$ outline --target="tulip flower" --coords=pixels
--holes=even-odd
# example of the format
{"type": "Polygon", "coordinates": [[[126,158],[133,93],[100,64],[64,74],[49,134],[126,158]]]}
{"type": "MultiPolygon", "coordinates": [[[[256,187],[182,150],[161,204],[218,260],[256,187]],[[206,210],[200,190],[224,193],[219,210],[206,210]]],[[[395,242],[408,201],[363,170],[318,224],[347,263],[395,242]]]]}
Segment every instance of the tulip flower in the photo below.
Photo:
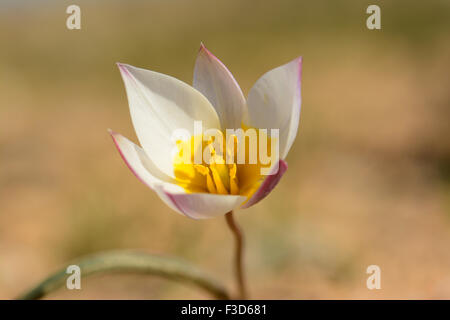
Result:
{"type": "Polygon", "coordinates": [[[132,121],[142,148],[121,135],[110,131],[114,142],[127,165],[137,178],[157,193],[160,198],[172,209],[188,217],[196,219],[216,217],[225,214],[226,221],[236,240],[235,268],[236,278],[239,289],[239,298],[243,299],[247,297],[243,268],[243,236],[233,217],[233,210],[237,208],[248,208],[264,198],[274,189],[287,169],[286,157],[296,137],[299,122],[301,102],[301,79],[302,57],[298,58],[266,73],[256,82],[245,99],[241,89],[229,70],[202,43],[195,65],[193,87],[167,75],[123,64],[118,64],[126,88],[132,121]],[[181,131],[188,134],[177,138],[173,133],[181,131]],[[214,129],[221,134],[211,136],[208,132],[214,129]],[[272,158],[263,157],[269,151],[272,158]],[[259,135],[250,135],[256,129],[259,135]],[[200,131],[196,124],[201,121],[200,131]]]}
{"type": "MultiPolygon", "coordinates": [[[[133,125],[142,148],[121,135],[110,131],[115,144],[127,165],[137,178],[157,193],[160,198],[172,209],[188,217],[196,219],[216,217],[238,208],[247,208],[257,203],[268,195],[278,183],[287,169],[286,157],[296,137],[299,121],[301,101],[301,75],[302,61],[301,57],[268,72],[261,77],[250,90],[247,99],[231,73],[220,60],[215,57],[202,43],[195,65],[193,87],[170,76],[120,63],[118,64],[126,89],[133,125]],[[194,135],[194,121],[201,121],[204,129],[214,128],[223,132],[227,129],[254,128],[267,130],[278,129],[279,159],[270,164],[267,175],[263,175],[258,171],[262,164],[234,164],[224,163],[220,157],[209,164],[183,164],[176,161],[177,155],[173,150],[177,148],[181,152],[180,141],[174,141],[173,132],[181,128],[194,135]]],[[[188,141],[183,144],[192,144],[188,141]]]]}

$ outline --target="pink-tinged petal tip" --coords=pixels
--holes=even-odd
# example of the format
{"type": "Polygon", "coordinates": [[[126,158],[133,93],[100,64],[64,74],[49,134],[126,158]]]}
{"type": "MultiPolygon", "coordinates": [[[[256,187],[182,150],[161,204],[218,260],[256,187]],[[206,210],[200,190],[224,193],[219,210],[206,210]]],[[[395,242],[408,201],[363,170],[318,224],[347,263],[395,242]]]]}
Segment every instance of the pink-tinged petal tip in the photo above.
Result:
{"type": "Polygon", "coordinates": [[[129,78],[131,78],[133,77],[129,70],[128,69],[129,66],[126,64],[121,63],[117,62],[116,65],[118,66],[119,70],[123,77],[126,76],[129,78]]]}
{"type": "Polygon", "coordinates": [[[288,167],[287,163],[283,160],[280,160],[278,164],[278,168],[274,167],[274,173],[267,176],[258,189],[248,201],[243,204],[241,208],[247,208],[257,203],[266,197],[276,186],[286,171],[288,167]]]}
{"type": "Polygon", "coordinates": [[[209,50],[206,47],[202,42],[199,49],[199,54],[201,54],[208,58],[209,59],[217,60],[217,62],[225,67],[225,65],[209,50]]]}

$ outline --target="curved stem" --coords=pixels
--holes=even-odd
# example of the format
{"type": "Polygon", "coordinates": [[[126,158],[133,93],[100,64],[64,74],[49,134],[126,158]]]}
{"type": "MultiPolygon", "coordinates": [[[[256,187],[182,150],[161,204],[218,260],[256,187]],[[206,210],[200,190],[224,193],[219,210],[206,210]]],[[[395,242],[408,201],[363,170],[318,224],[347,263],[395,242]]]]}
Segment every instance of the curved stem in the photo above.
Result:
{"type": "Polygon", "coordinates": [[[244,241],[242,232],[240,227],[236,224],[232,210],[225,215],[226,221],[235,238],[236,253],[235,254],[235,272],[239,293],[238,299],[247,299],[247,291],[245,282],[243,262],[243,249],[244,241]]]}
{"type": "MultiPolygon", "coordinates": [[[[77,261],[72,262],[70,265],[77,265],[81,270],[80,276],[83,278],[89,275],[107,272],[116,272],[139,273],[155,275],[168,279],[189,283],[203,289],[218,299],[229,299],[229,296],[225,288],[220,284],[200,270],[186,262],[176,258],[132,251],[112,251],[91,255],[77,261]]],[[[22,295],[19,299],[39,299],[65,285],[67,280],[70,275],[66,271],[68,266],[51,275],[32,289],[22,295]]]]}

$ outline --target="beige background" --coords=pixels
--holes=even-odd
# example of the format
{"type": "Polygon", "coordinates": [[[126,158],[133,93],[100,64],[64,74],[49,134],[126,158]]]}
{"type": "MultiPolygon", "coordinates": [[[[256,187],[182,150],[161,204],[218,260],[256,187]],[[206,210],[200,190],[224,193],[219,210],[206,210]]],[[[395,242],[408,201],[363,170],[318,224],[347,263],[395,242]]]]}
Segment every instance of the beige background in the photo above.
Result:
{"type": "MultiPolygon", "coordinates": [[[[448,120],[450,115],[450,7],[448,1],[239,1],[77,1],[82,10],[82,30],[69,32],[65,27],[67,1],[8,1],[0,3],[0,298],[11,299],[71,259],[100,250],[138,248],[151,252],[180,256],[206,269],[232,287],[232,240],[223,219],[192,221],[171,211],[126,168],[106,131],[110,127],[137,142],[130,119],[124,87],[115,63],[119,61],[165,73],[191,83],[195,57],[201,41],[228,66],[246,93],[261,74],[300,55],[304,57],[301,121],[298,136],[287,159],[290,168],[278,186],[265,201],[248,210],[236,212],[247,238],[247,273],[252,297],[281,299],[348,298],[450,298],[450,149],[448,120]],[[365,25],[365,8],[374,3],[381,5],[382,31],[369,31],[365,25]],[[382,290],[368,291],[365,270],[370,263],[382,267],[382,290]]],[[[203,293],[179,284],[149,277],[125,275],[105,275],[82,280],[82,291],[59,290],[48,298],[151,298],[209,298],[203,293]]]]}

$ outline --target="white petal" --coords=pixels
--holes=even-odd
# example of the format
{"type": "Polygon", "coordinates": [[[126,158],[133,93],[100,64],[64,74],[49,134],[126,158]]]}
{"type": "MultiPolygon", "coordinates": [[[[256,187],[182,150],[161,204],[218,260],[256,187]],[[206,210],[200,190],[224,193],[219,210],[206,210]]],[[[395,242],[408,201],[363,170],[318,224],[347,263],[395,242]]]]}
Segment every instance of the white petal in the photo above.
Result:
{"type": "Polygon", "coordinates": [[[221,61],[217,58],[202,44],[198,54],[195,66],[193,86],[201,92],[211,103],[216,110],[220,119],[221,123],[223,129],[236,129],[241,127],[246,102],[241,89],[231,73],[221,61]]]}
{"type": "Polygon", "coordinates": [[[268,72],[258,80],[250,91],[247,102],[248,108],[248,118],[244,121],[247,125],[258,128],[267,129],[279,129],[279,152],[281,159],[285,158],[296,137],[299,122],[301,103],[301,80],[302,58],[300,57],[290,62],[268,72]]]}
{"type": "Polygon", "coordinates": [[[156,190],[161,199],[173,209],[182,214],[194,219],[202,219],[211,218],[226,214],[228,212],[239,207],[246,199],[246,197],[237,195],[225,195],[205,193],[188,193],[180,192],[176,189],[166,184],[157,186],[155,190],[156,190]]]}
{"type": "Polygon", "coordinates": [[[152,162],[147,156],[143,149],[136,145],[126,138],[119,134],[110,131],[112,138],[122,157],[126,164],[139,180],[155,191],[162,200],[171,208],[181,214],[194,219],[210,218],[224,214],[240,206],[246,200],[245,196],[221,195],[202,193],[195,193],[189,194],[181,187],[175,184],[173,179],[161,172],[152,162]]]}
{"type": "Polygon", "coordinates": [[[129,168],[135,175],[138,179],[149,187],[153,189],[155,185],[167,182],[174,183],[174,179],[166,175],[157,168],[153,162],[149,159],[144,150],[123,136],[112,131],[109,131],[114,142],[121,156],[129,168]]]}
{"type": "Polygon", "coordinates": [[[192,134],[194,130],[194,121],[202,121],[203,131],[212,128],[220,128],[220,123],[216,112],[209,102],[199,91],[179,80],[163,74],[118,63],[125,85],[129,103],[131,116],[139,141],[149,157],[161,171],[174,178],[173,169],[173,152],[175,144],[172,135],[176,129],[185,129],[192,134]]]}

